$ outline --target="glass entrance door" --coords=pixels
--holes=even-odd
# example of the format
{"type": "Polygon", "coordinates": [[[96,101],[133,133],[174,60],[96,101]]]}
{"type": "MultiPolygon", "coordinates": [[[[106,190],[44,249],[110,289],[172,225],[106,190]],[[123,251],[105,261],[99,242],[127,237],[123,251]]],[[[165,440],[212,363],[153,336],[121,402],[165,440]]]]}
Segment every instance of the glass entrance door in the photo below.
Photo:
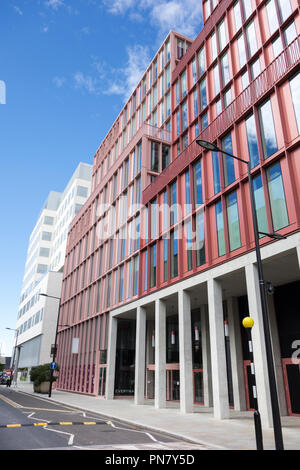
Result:
{"type": "Polygon", "coordinates": [[[99,384],[98,395],[103,396],[105,396],[106,375],[106,366],[104,367],[100,367],[99,374],[99,384]]]}
{"type": "Polygon", "coordinates": [[[287,406],[289,415],[300,416],[300,359],[292,359],[282,359],[283,368],[283,372],[285,387],[287,406]]]}
{"type": "Polygon", "coordinates": [[[204,405],[204,399],[203,380],[203,370],[201,369],[194,369],[193,372],[194,392],[194,403],[204,405]]]}
{"type": "Polygon", "coordinates": [[[180,387],[179,374],[179,370],[175,370],[171,369],[166,371],[167,375],[167,393],[166,400],[169,401],[179,401],[180,397],[180,387]]]}

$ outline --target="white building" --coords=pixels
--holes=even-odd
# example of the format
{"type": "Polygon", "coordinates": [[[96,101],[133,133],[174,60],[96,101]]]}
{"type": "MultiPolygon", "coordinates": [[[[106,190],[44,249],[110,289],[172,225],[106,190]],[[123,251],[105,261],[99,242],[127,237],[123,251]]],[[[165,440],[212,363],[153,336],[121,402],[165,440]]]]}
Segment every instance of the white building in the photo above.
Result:
{"type": "Polygon", "coordinates": [[[67,236],[70,222],[90,195],[91,185],[92,165],[80,163],[73,174],[65,189],[62,193],[51,191],[40,213],[36,224],[30,236],[29,241],[16,327],[18,336],[17,341],[18,354],[15,361],[19,369],[25,369],[22,375],[26,377],[26,371],[33,366],[51,361],[50,352],[51,346],[54,342],[59,300],[38,295],[42,293],[55,297],[60,297],[67,236]]]}

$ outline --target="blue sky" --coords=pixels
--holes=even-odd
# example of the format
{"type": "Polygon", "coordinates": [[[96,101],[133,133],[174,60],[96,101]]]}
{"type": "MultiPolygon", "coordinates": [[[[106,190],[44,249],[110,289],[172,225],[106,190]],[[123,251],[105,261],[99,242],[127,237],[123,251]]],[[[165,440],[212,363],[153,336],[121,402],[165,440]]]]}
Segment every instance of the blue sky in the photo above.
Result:
{"type": "Polygon", "coordinates": [[[0,159],[1,181],[0,190],[2,221],[0,235],[1,258],[0,273],[0,350],[3,355],[10,355],[14,341],[14,333],[4,327],[15,328],[28,241],[29,237],[41,208],[50,190],[62,191],[80,161],[92,163],[94,154],[103,139],[170,29],[181,32],[192,38],[196,37],[201,28],[201,0],[143,0],[0,0],[0,80],[6,84],[6,103],[0,105],[0,159]]]}

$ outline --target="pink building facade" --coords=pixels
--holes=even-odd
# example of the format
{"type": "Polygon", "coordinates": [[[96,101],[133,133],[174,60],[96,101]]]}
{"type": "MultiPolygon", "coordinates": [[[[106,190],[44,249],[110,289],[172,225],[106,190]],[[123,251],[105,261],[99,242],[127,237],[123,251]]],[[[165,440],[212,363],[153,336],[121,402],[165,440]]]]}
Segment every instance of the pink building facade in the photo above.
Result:
{"type": "Polygon", "coordinates": [[[271,284],[268,306],[281,415],[300,415],[298,342],[300,337],[299,307],[300,265],[300,103],[299,41],[300,23],[298,0],[205,0],[203,4],[204,26],[194,42],[171,31],[95,155],[91,196],[74,221],[69,234],[59,322],[70,326],[60,331],[58,340],[60,371],[58,388],[112,398],[132,395],[137,405],[151,399],[155,407],[163,409],[167,401],[178,401],[182,412],[192,412],[195,406],[212,407],[217,418],[229,418],[229,408],[239,411],[253,409],[252,380],[246,338],[240,321],[249,314],[254,318],[253,343],[258,401],[264,425],[271,425],[270,397],[258,286],[247,169],[244,164],[219,152],[206,151],[197,145],[197,138],[210,141],[229,153],[250,161],[265,277],[271,284]],[[264,234],[275,232],[287,237],[283,240],[274,240],[264,234]],[[78,349],[71,349],[75,338],[79,338],[78,349]]]}

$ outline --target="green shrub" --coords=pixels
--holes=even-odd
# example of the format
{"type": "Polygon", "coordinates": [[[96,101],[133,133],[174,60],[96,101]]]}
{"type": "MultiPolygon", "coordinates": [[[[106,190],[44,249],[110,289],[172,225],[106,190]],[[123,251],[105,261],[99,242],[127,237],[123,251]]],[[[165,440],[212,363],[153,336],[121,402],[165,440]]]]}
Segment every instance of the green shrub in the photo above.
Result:
{"type": "MultiPolygon", "coordinates": [[[[46,381],[50,381],[51,375],[50,363],[45,364],[41,365],[35,367],[31,369],[30,374],[30,379],[34,384],[36,386],[40,385],[41,383],[46,381]]],[[[53,376],[53,382],[57,380],[57,377],[53,376]]],[[[56,371],[58,371],[60,367],[57,367],[56,371]]]]}

